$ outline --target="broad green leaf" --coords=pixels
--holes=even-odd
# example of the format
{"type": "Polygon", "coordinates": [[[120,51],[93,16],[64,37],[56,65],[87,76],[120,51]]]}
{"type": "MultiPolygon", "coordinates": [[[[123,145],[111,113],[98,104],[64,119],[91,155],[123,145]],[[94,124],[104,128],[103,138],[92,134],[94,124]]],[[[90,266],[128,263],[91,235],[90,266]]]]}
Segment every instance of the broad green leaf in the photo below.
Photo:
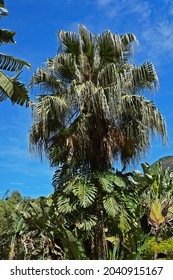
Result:
{"type": "Polygon", "coordinates": [[[60,196],[59,198],[58,196],[57,203],[57,211],[61,213],[71,213],[74,207],[70,202],[70,198],[68,198],[60,196]]]}
{"type": "Polygon", "coordinates": [[[149,217],[151,220],[151,222],[153,222],[158,226],[164,222],[165,221],[165,217],[162,214],[162,207],[161,203],[158,199],[156,200],[152,203],[150,212],[149,217]]]}
{"type": "Polygon", "coordinates": [[[116,217],[118,215],[119,211],[119,206],[117,202],[113,196],[109,196],[111,197],[106,197],[103,199],[103,203],[105,210],[109,216],[114,217],[116,217]]]}
{"type": "Polygon", "coordinates": [[[79,181],[80,182],[77,182],[73,189],[73,192],[75,196],[77,196],[82,207],[86,208],[93,204],[94,201],[96,197],[97,192],[97,188],[96,188],[92,185],[86,185],[79,181]]]}
{"type": "Polygon", "coordinates": [[[25,102],[26,103],[26,105],[29,100],[28,91],[25,87],[24,84],[15,79],[10,78],[1,71],[0,72],[0,101],[2,101],[6,99],[6,98],[10,98],[12,102],[12,103],[16,103],[22,106],[25,102]]]}
{"type": "Polygon", "coordinates": [[[158,194],[159,186],[157,181],[156,178],[152,185],[153,191],[154,191],[154,195],[157,196],[158,194]]]}
{"type": "Polygon", "coordinates": [[[119,220],[119,227],[122,232],[128,232],[130,229],[131,228],[129,222],[129,218],[127,212],[125,210],[121,210],[119,220]]]}
{"type": "Polygon", "coordinates": [[[101,173],[99,176],[99,183],[101,184],[103,191],[105,191],[107,193],[112,193],[114,190],[114,186],[112,181],[108,179],[110,178],[108,176],[104,176],[104,173],[102,177],[101,173]]]}
{"type": "Polygon", "coordinates": [[[126,182],[119,176],[115,175],[111,177],[111,179],[114,183],[115,185],[121,188],[126,188],[126,182]]]}
{"type": "Polygon", "coordinates": [[[77,221],[76,226],[78,229],[86,231],[90,231],[95,227],[97,219],[96,216],[88,214],[89,215],[85,215],[81,214],[80,220],[77,221]]]}
{"type": "Polygon", "coordinates": [[[115,236],[109,236],[111,237],[106,237],[106,240],[112,243],[113,244],[116,242],[118,242],[116,241],[120,239],[115,236]]]}
{"type": "Polygon", "coordinates": [[[21,60],[22,59],[15,58],[12,56],[7,55],[2,53],[0,53],[0,69],[8,71],[19,71],[25,66],[29,69],[31,68],[30,64],[25,61],[21,60]]]}

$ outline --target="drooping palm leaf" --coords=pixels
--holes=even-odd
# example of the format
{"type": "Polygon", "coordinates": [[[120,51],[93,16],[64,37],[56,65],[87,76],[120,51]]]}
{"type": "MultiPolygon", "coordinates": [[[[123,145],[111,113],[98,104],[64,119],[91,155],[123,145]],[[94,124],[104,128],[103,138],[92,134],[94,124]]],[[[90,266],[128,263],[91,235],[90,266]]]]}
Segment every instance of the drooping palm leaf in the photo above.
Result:
{"type": "Polygon", "coordinates": [[[36,84],[42,85],[42,88],[43,92],[49,93],[58,94],[60,89],[61,80],[56,77],[53,72],[46,71],[48,70],[44,68],[39,67],[37,70],[34,74],[31,80],[31,84],[34,85],[38,85],[36,84]]]}
{"type": "Polygon", "coordinates": [[[153,65],[151,62],[146,62],[141,66],[133,69],[132,73],[133,77],[133,81],[132,79],[133,84],[132,87],[134,91],[138,90],[137,91],[147,88],[151,91],[157,89],[159,83],[158,78],[155,67],[153,65]]]}

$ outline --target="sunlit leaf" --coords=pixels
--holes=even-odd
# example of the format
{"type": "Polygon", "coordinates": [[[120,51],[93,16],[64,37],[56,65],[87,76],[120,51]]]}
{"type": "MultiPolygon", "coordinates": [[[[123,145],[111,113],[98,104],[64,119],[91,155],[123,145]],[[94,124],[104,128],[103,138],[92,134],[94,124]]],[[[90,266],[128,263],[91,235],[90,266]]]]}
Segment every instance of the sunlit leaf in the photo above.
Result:
{"type": "Polygon", "coordinates": [[[150,212],[149,217],[151,220],[151,222],[153,222],[158,226],[164,222],[165,221],[165,217],[162,214],[162,206],[160,201],[158,200],[156,200],[152,203],[150,212]]]}

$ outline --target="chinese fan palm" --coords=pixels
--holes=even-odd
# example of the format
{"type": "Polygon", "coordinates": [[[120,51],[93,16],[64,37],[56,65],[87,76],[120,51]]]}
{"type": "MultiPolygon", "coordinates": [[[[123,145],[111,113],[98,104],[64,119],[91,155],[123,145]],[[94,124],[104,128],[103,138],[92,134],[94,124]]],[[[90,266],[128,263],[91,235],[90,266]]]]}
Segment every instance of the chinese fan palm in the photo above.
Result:
{"type": "Polygon", "coordinates": [[[30,85],[38,85],[40,89],[40,94],[34,110],[34,124],[31,129],[30,134],[30,138],[31,148],[43,155],[45,152],[50,158],[51,164],[56,166],[61,163],[70,164],[78,168],[82,166],[88,167],[91,171],[100,170],[105,170],[110,167],[112,161],[120,157],[123,165],[138,160],[149,148],[152,135],[159,134],[162,138],[163,142],[166,141],[166,132],[164,120],[159,111],[152,101],[148,100],[141,94],[146,90],[152,91],[156,89],[158,85],[158,79],[156,71],[151,62],[146,62],[140,66],[135,66],[132,60],[134,45],[138,43],[136,37],[132,34],[127,34],[123,35],[113,34],[108,30],[99,35],[95,35],[88,31],[83,25],[79,25],[79,33],[62,31],[58,32],[58,36],[60,43],[59,51],[55,58],[48,60],[45,68],[40,68],[35,72],[30,85]]]}
{"type": "MultiPolygon", "coordinates": [[[[3,53],[0,53],[0,101],[4,101],[6,98],[10,98],[12,102],[12,103],[16,103],[20,105],[22,105],[28,101],[29,101],[28,92],[23,83],[20,82],[18,78],[20,72],[24,65],[30,69],[30,65],[26,62],[20,59],[7,55],[3,53]],[[15,75],[11,78],[4,73],[4,71],[16,72],[15,73],[15,75]]],[[[14,38],[15,32],[2,29],[0,29],[0,44],[13,43],[15,43],[14,38]]],[[[0,0],[0,18],[7,15],[8,13],[7,9],[5,8],[4,1],[0,0]]]]}

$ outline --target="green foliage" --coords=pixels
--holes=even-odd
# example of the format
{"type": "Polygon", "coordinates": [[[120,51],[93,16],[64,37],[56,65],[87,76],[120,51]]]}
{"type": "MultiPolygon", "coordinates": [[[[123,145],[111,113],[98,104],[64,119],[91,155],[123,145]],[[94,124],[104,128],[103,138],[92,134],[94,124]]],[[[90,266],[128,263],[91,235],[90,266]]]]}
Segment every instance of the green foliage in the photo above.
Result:
{"type": "Polygon", "coordinates": [[[86,185],[81,183],[83,182],[79,182],[75,184],[73,191],[73,193],[79,200],[81,207],[86,208],[90,206],[94,201],[96,197],[97,191],[97,189],[92,185],[86,185]]]}
{"type": "Polygon", "coordinates": [[[109,245],[109,260],[118,260],[120,256],[119,257],[120,249],[120,238],[118,237],[113,236],[111,237],[107,237],[106,240],[108,241],[108,245],[110,243],[112,244],[112,248],[111,249],[109,245]]]}
{"type": "Polygon", "coordinates": [[[95,259],[95,233],[99,219],[97,215],[97,209],[98,197],[101,197],[103,205],[102,212],[104,220],[104,239],[106,243],[107,253],[106,258],[111,260],[116,259],[159,259],[163,257],[167,259],[172,259],[173,254],[172,229],[172,215],[173,211],[172,200],[172,183],[169,169],[165,170],[158,166],[150,166],[147,164],[142,164],[144,173],[138,172],[124,174],[110,170],[102,172],[80,173],[72,176],[56,189],[54,194],[47,198],[41,197],[35,200],[22,198],[17,192],[0,200],[0,236],[1,240],[0,253],[0,259],[95,259]]]}
{"type": "MultiPolygon", "coordinates": [[[[3,204],[4,199],[0,201],[0,216],[3,218],[3,214],[9,207],[8,214],[8,220],[6,220],[6,216],[1,220],[1,228],[3,232],[0,231],[1,242],[0,251],[0,259],[19,259],[34,260],[41,259],[39,260],[50,259],[86,259],[85,248],[83,241],[78,239],[76,235],[66,227],[64,227],[65,222],[59,218],[60,215],[54,207],[52,195],[47,198],[41,197],[35,200],[28,199],[26,200],[19,195],[20,201],[16,206],[16,201],[18,198],[17,193],[13,193],[8,199],[6,205],[3,204]]],[[[84,224],[86,229],[89,230],[89,223],[92,219],[92,217],[88,215],[88,221],[86,220],[84,224]]],[[[80,220],[78,226],[80,229],[80,220]]]]}
{"type": "MultiPolygon", "coordinates": [[[[28,105],[29,100],[28,91],[23,83],[18,80],[19,75],[22,68],[25,66],[30,69],[30,64],[22,60],[6,54],[0,53],[0,70],[4,70],[0,71],[0,101],[4,101],[6,98],[10,98],[11,101],[22,106],[25,102],[28,105]],[[16,74],[13,78],[8,76],[3,72],[4,71],[16,72],[16,74]]],[[[2,29],[0,31],[0,44],[15,43],[14,38],[15,32],[2,29]]],[[[8,14],[8,12],[6,8],[5,7],[4,1],[1,1],[0,6],[0,18],[8,14]]]]}
{"type": "Polygon", "coordinates": [[[13,249],[12,251],[13,244],[15,241],[14,235],[18,232],[20,227],[21,227],[18,223],[20,220],[20,216],[16,217],[15,214],[17,208],[19,207],[22,200],[20,193],[16,192],[14,192],[10,195],[6,194],[4,198],[0,200],[0,237],[1,241],[0,248],[0,259],[8,259],[11,253],[12,256],[14,254],[13,249]]]}
{"type": "Polygon", "coordinates": [[[103,200],[103,202],[104,208],[107,214],[112,217],[116,217],[119,213],[119,209],[120,211],[118,204],[116,200],[113,196],[109,197],[111,196],[106,196],[103,200]]]}
{"type": "Polygon", "coordinates": [[[149,239],[147,243],[148,247],[147,246],[146,251],[153,255],[164,254],[167,260],[168,259],[172,259],[173,253],[173,239],[172,237],[165,240],[164,240],[161,238],[160,237],[157,241],[155,237],[153,237],[149,239]]]}
{"type": "Polygon", "coordinates": [[[65,230],[64,233],[65,233],[62,239],[62,241],[65,251],[67,251],[68,257],[69,259],[78,260],[83,260],[87,259],[85,252],[85,250],[83,242],[76,237],[71,231],[67,230],[65,230]]]}
{"type": "MultiPolygon", "coordinates": [[[[55,206],[57,210],[63,218],[66,227],[71,229],[80,238],[91,245],[86,245],[94,249],[93,238],[94,231],[97,225],[98,219],[96,208],[98,195],[98,190],[101,195],[103,203],[103,212],[106,230],[105,237],[107,241],[107,246],[111,248],[108,249],[110,256],[113,254],[113,245],[111,245],[110,240],[111,236],[118,234],[123,238],[125,244],[128,240],[129,236],[131,236],[133,231],[137,229],[137,221],[140,219],[136,216],[138,209],[137,197],[135,194],[131,194],[131,190],[132,186],[131,182],[127,176],[120,173],[116,173],[112,170],[101,172],[95,172],[87,173],[87,175],[81,173],[77,175],[74,175],[68,179],[65,183],[56,188],[54,199],[55,206]]],[[[95,257],[91,255],[90,258],[95,257]]],[[[120,247],[122,248],[122,243],[120,247]]]]}

